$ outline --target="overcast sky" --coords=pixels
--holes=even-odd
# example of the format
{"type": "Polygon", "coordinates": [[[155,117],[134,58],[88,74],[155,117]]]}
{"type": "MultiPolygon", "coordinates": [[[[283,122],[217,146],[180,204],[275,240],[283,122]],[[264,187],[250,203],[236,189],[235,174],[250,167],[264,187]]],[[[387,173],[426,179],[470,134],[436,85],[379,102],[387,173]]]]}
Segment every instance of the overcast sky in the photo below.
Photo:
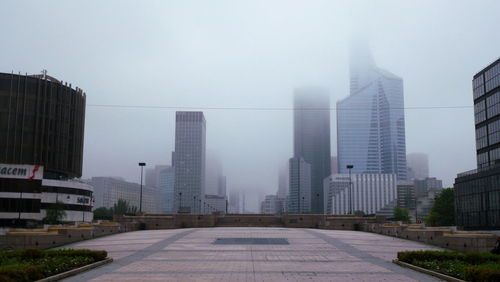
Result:
{"type": "MultiPolygon", "coordinates": [[[[400,1],[185,1],[118,1],[3,1],[0,5],[0,72],[38,73],[47,68],[48,74],[81,88],[87,93],[87,103],[83,177],[102,176],[121,176],[130,181],[139,181],[140,173],[137,163],[142,160],[150,166],[157,164],[169,164],[174,144],[175,109],[99,107],[95,105],[117,105],[187,107],[203,110],[207,121],[207,149],[221,160],[227,179],[228,189],[246,190],[249,209],[257,210],[257,197],[277,191],[278,171],[292,154],[292,110],[269,110],[205,109],[210,108],[292,108],[292,89],[304,85],[319,85],[329,88],[332,105],[349,94],[349,44],[352,34],[363,33],[368,39],[377,66],[388,70],[404,79],[406,130],[407,153],[420,152],[429,154],[431,175],[443,179],[446,186],[451,186],[457,173],[476,168],[471,80],[473,75],[500,56],[500,1],[400,1]],[[455,109],[410,109],[429,106],[469,106],[455,109]]],[[[336,154],[336,112],[331,113],[332,155],[336,154]]]]}

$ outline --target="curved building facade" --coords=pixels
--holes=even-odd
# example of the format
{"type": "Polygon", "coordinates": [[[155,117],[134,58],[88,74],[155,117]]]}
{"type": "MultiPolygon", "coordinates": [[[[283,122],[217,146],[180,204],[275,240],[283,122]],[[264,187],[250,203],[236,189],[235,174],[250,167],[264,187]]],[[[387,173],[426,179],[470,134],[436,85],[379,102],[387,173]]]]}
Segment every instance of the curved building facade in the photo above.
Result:
{"type": "Polygon", "coordinates": [[[83,141],[86,97],[83,91],[47,75],[19,75],[0,72],[0,226],[25,225],[31,221],[41,221],[57,201],[64,205],[65,215],[62,221],[92,221],[92,187],[76,179],[82,175],[83,141]]]}
{"type": "Polygon", "coordinates": [[[80,177],[82,173],[83,141],[86,96],[80,88],[74,89],[69,85],[46,75],[19,75],[4,73],[0,73],[0,149],[0,163],[13,164],[19,164],[40,165],[44,166],[44,178],[50,178],[59,179],[80,177]]]}

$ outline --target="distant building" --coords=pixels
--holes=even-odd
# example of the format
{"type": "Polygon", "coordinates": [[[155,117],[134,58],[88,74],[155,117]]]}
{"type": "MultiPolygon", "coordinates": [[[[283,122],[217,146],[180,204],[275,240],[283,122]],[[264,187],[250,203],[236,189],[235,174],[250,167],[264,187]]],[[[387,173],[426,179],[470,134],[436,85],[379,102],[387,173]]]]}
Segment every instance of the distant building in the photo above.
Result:
{"type": "Polygon", "coordinates": [[[288,210],[289,213],[300,213],[311,212],[311,165],[302,158],[291,158],[289,162],[289,187],[288,210]]]}
{"type": "Polygon", "coordinates": [[[205,195],[205,207],[206,211],[202,213],[221,212],[222,214],[226,213],[226,207],[227,203],[226,202],[227,198],[225,196],[215,195],[205,195]]]}
{"type": "MultiPolygon", "coordinates": [[[[94,196],[95,198],[94,209],[102,207],[111,208],[121,199],[127,201],[129,205],[134,206],[139,210],[140,202],[140,184],[124,181],[123,179],[110,177],[92,177],[92,179],[85,181],[94,188],[94,196]]],[[[143,186],[142,199],[142,211],[146,213],[160,213],[164,212],[165,200],[162,196],[162,192],[160,188],[147,186],[143,186]]]]}
{"type": "Polygon", "coordinates": [[[443,189],[442,180],[440,180],[434,177],[431,178],[427,177],[427,178],[420,180],[414,180],[416,193],[418,197],[421,197],[427,195],[429,191],[434,190],[439,191],[443,189]]]}
{"type": "Polygon", "coordinates": [[[371,56],[366,43],[353,46],[351,54],[350,77],[350,95],[337,103],[337,146],[339,173],[348,173],[347,165],[353,165],[352,173],[361,174],[396,174],[399,180],[407,180],[404,103],[403,90],[403,79],[387,71],[377,67],[371,56]]]}
{"type": "Polygon", "coordinates": [[[415,185],[413,181],[398,181],[397,184],[397,206],[404,208],[408,210],[412,210],[415,209],[416,204],[415,189],[415,185]]]}
{"type": "Polygon", "coordinates": [[[420,180],[429,177],[429,162],[428,157],[426,154],[420,153],[412,153],[407,155],[408,178],[410,180],[416,179],[420,180]]]}
{"type": "Polygon", "coordinates": [[[310,195],[304,196],[310,207],[301,206],[301,210],[306,210],[315,213],[323,213],[323,179],[331,174],[330,161],[330,100],[328,90],[317,87],[304,87],[295,89],[294,96],[294,158],[301,158],[310,165],[310,195]]]}
{"type": "Polygon", "coordinates": [[[175,168],[171,166],[165,166],[165,168],[159,171],[158,176],[159,174],[159,179],[158,188],[160,188],[161,194],[164,199],[164,205],[161,210],[166,213],[176,213],[175,206],[175,195],[174,191],[175,175],[175,168]]]}
{"type": "Polygon", "coordinates": [[[397,183],[395,174],[352,174],[350,179],[348,174],[334,174],[324,180],[324,192],[328,197],[326,200],[327,214],[349,214],[358,211],[362,211],[366,214],[376,214],[380,212],[388,206],[395,206],[397,199],[397,183]],[[348,188],[352,185],[351,189],[348,188]]]}
{"type": "Polygon", "coordinates": [[[275,195],[266,195],[264,200],[261,203],[261,209],[260,213],[263,214],[278,214],[281,212],[282,208],[279,200],[277,196],[275,195]]]}
{"type": "Polygon", "coordinates": [[[160,172],[165,169],[171,167],[167,165],[157,165],[153,168],[147,168],[145,172],[145,182],[144,182],[146,186],[157,187],[159,187],[160,183],[160,172]]]}
{"type": "Polygon", "coordinates": [[[238,214],[241,213],[240,204],[240,194],[238,190],[230,190],[229,194],[228,207],[228,213],[234,214],[238,214]]]}
{"type": "Polygon", "coordinates": [[[175,166],[174,192],[177,199],[174,204],[175,210],[184,212],[197,213],[202,212],[200,199],[205,199],[205,164],[206,122],[202,112],[197,112],[177,111],[176,116],[175,141],[175,157],[173,165],[175,166]]]}
{"type": "Polygon", "coordinates": [[[476,74],[472,81],[474,105],[477,164],[478,169],[458,174],[454,185],[455,193],[456,223],[459,228],[468,229],[500,229],[500,186],[498,182],[500,175],[500,72],[500,59],[498,59],[476,74]]]}
{"type": "Polygon", "coordinates": [[[92,206],[92,187],[77,180],[82,174],[86,95],[83,91],[44,73],[40,75],[21,75],[10,73],[0,73],[0,226],[17,226],[22,227],[38,225],[56,201],[62,202],[66,215],[61,220],[66,221],[89,221],[93,220],[92,206]]]}

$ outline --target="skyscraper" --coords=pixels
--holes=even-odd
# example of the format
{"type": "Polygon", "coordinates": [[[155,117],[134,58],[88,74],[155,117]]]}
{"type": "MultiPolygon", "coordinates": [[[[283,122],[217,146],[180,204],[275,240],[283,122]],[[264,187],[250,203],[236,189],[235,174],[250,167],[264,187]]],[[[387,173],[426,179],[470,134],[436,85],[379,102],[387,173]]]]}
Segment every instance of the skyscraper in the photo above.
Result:
{"type": "Polygon", "coordinates": [[[290,159],[289,164],[290,173],[289,186],[289,192],[288,211],[291,213],[302,213],[311,211],[311,165],[302,158],[295,157],[290,159]]]}
{"type": "Polygon", "coordinates": [[[205,198],[205,158],[206,122],[202,112],[196,112],[178,111],[176,117],[174,167],[175,167],[174,192],[176,197],[175,206],[177,211],[196,213],[202,212],[201,203],[205,198]]]}
{"type": "Polygon", "coordinates": [[[352,173],[383,174],[396,174],[399,180],[407,180],[404,109],[403,80],[399,77],[385,70],[378,68],[371,57],[366,44],[357,44],[351,53],[350,82],[350,96],[337,103],[337,145],[339,169],[339,173],[348,173],[346,165],[353,165],[352,173]]]}
{"type": "Polygon", "coordinates": [[[500,58],[473,76],[472,82],[474,105],[477,161],[477,169],[458,174],[454,184],[454,191],[456,214],[456,224],[459,228],[470,229],[500,229],[500,186],[498,182],[500,178],[500,58]]]}
{"type": "MultiPolygon", "coordinates": [[[[295,90],[294,109],[294,158],[301,158],[310,165],[311,191],[310,190],[311,211],[314,213],[323,213],[323,180],[331,174],[330,163],[330,105],[329,94],[326,89],[315,87],[304,87],[295,90]]],[[[290,179],[298,177],[290,174],[290,179]]],[[[290,170],[290,173],[299,172],[296,170],[290,170]]]]}

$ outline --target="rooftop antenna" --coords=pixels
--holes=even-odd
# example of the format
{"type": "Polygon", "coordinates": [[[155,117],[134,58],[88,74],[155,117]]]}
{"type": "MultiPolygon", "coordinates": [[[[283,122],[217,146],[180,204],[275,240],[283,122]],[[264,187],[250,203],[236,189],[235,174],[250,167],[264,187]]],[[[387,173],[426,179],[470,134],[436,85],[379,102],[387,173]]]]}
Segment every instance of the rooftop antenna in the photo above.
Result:
{"type": "Polygon", "coordinates": [[[46,79],[47,74],[47,70],[45,69],[44,68],[41,72],[42,74],[42,78],[45,79],[46,79]]]}

